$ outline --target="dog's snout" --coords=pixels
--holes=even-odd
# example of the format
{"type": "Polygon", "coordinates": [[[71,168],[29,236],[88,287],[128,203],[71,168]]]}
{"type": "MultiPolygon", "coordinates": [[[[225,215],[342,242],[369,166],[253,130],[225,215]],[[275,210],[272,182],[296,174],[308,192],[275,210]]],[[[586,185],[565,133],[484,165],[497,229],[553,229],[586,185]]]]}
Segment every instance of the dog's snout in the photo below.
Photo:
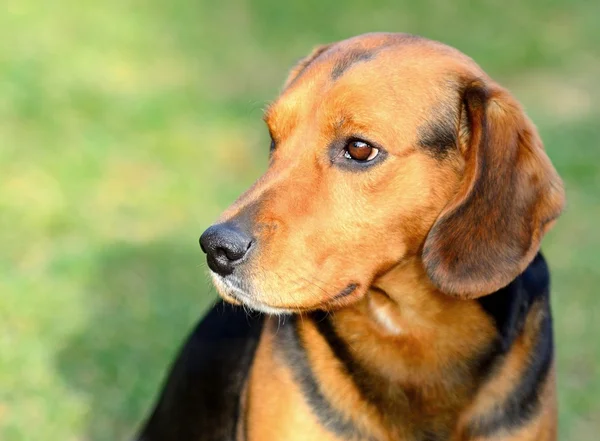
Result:
{"type": "Polygon", "coordinates": [[[222,223],[210,227],[200,236],[200,244],[201,248],[207,255],[207,262],[210,269],[220,275],[225,276],[231,274],[236,266],[242,261],[248,252],[254,239],[242,231],[232,223],[222,223]]]}

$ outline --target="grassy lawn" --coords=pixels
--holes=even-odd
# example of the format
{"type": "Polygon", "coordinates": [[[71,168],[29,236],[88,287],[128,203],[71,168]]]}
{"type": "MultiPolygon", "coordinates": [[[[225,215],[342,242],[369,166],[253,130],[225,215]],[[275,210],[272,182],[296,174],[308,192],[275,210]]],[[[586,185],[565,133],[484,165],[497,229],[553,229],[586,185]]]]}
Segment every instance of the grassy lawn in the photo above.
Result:
{"type": "Polygon", "coordinates": [[[593,441],[600,431],[600,296],[595,292],[600,284],[600,25],[600,2],[582,0],[486,1],[472,7],[468,1],[351,0],[286,2],[275,0],[75,1],[5,0],[0,21],[0,440],[127,440],[147,411],[177,346],[214,296],[196,239],[213,218],[264,170],[268,149],[267,134],[260,120],[262,106],[275,96],[289,66],[317,44],[373,30],[406,31],[438,39],[462,49],[516,94],[538,125],[550,155],[566,183],[569,207],[543,245],[553,270],[555,327],[557,335],[561,440],[593,441]]]}

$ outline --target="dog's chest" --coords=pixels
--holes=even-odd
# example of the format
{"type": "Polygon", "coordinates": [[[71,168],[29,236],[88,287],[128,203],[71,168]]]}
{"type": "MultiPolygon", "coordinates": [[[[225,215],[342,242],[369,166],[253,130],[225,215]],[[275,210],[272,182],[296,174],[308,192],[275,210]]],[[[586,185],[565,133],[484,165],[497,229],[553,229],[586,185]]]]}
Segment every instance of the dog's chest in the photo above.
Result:
{"type": "Polygon", "coordinates": [[[282,324],[275,320],[268,323],[258,349],[248,384],[247,399],[244,405],[244,429],[239,431],[241,439],[253,441],[317,439],[321,440],[418,441],[447,441],[458,418],[459,411],[464,408],[473,388],[461,378],[462,386],[448,392],[449,379],[417,386],[390,382],[359,363],[352,361],[326,323],[309,317],[303,319],[293,318],[282,324]]]}

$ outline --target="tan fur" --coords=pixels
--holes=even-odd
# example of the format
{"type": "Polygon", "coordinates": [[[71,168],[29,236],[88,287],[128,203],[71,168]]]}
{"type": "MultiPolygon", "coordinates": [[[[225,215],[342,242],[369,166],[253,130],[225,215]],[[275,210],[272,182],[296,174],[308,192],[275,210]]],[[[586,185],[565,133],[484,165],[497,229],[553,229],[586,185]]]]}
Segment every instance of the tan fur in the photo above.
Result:
{"type": "MultiPolygon", "coordinates": [[[[466,435],[464,430],[470,422],[492,411],[495,405],[503,402],[508,397],[523,374],[538,336],[538,327],[543,313],[537,304],[528,315],[523,334],[518,337],[498,372],[486,383],[480,388],[471,404],[462,414],[456,430],[458,440],[472,439],[466,435]]],[[[554,393],[555,381],[553,369],[546,380],[542,401],[542,408],[537,417],[535,417],[516,433],[504,434],[502,440],[555,440],[555,429],[556,416],[555,412],[556,400],[554,393]]]]}
{"type": "Polygon", "coordinates": [[[316,420],[311,410],[305,403],[301,392],[293,380],[288,369],[274,353],[272,337],[277,331],[277,319],[272,319],[266,326],[267,328],[260,343],[249,381],[247,411],[247,441],[282,440],[296,441],[305,440],[328,440],[337,441],[316,420]]]}
{"type": "Polygon", "coordinates": [[[504,90],[489,80],[485,86],[478,81],[467,85],[465,103],[471,119],[471,140],[466,149],[466,166],[462,186],[452,200],[447,204],[428,236],[425,244],[424,261],[430,277],[444,292],[466,298],[478,297],[501,288],[506,285],[525,269],[538,251],[542,235],[561,212],[564,201],[562,183],[544,151],[536,129],[513,98],[504,90]],[[477,242],[472,240],[473,236],[480,236],[477,242]]]}
{"type": "MultiPolygon", "coordinates": [[[[441,44],[405,35],[373,34],[318,48],[292,70],[280,96],[269,108],[264,117],[276,145],[268,171],[220,217],[224,222],[253,209],[254,236],[260,248],[250,262],[246,273],[254,288],[251,306],[276,311],[331,310],[335,329],[350,346],[354,356],[375,379],[382,405],[366,402],[312,324],[303,322],[300,328],[315,375],[331,403],[381,440],[410,440],[413,427],[455,427],[452,441],[466,441],[464,428],[473,417],[485,411],[510,390],[511,382],[523,372],[524,360],[536,336],[536,312],[529,315],[525,332],[516,342],[502,371],[473,398],[480,380],[468,364],[482,354],[497,335],[493,322],[473,299],[504,287],[530,263],[547,231],[565,203],[562,184],[545,153],[539,135],[516,101],[464,54],[441,44]],[[332,140],[352,136],[363,137],[382,146],[389,156],[367,171],[353,172],[337,169],[328,154],[332,140]],[[449,109],[454,113],[458,145],[441,159],[419,147],[419,129],[435,120],[438,109],[449,109]],[[358,62],[333,81],[331,71],[341,59],[354,51],[378,51],[364,66],[358,62]],[[358,286],[349,296],[335,297],[352,283],[358,286]],[[492,181],[497,176],[506,176],[509,181],[492,181]],[[391,396],[388,390],[405,391],[391,396]]],[[[273,345],[278,321],[270,318],[254,363],[248,387],[248,432],[250,441],[321,439],[336,439],[319,424],[273,345]]],[[[542,412],[518,432],[498,440],[555,440],[553,375],[549,379],[542,412]]],[[[227,300],[234,300],[224,285],[217,280],[217,288],[227,300]]]]}

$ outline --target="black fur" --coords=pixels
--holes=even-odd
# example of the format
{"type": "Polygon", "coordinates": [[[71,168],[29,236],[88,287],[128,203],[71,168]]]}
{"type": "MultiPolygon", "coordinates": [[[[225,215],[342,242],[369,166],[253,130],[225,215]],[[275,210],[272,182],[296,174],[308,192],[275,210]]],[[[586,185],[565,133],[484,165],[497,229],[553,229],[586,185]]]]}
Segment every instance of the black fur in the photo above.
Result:
{"type": "Polygon", "coordinates": [[[549,272],[543,254],[539,253],[523,273],[507,286],[492,294],[478,298],[478,302],[489,315],[493,318],[500,335],[502,347],[504,351],[508,350],[516,337],[522,330],[527,314],[535,301],[549,301],[549,272]]]}
{"type": "Polygon", "coordinates": [[[349,378],[351,378],[364,399],[371,401],[372,387],[370,387],[372,374],[365,371],[363,367],[358,363],[352,355],[348,345],[337,333],[331,321],[329,313],[319,311],[312,314],[311,317],[315,324],[318,331],[328,344],[336,358],[340,361],[342,367],[349,378]]]}
{"type": "Polygon", "coordinates": [[[489,371],[499,367],[504,359],[504,354],[509,351],[515,339],[522,331],[528,314],[534,305],[540,305],[542,318],[535,345],[531,352],[529,362],[523,374],[504,403],[500,403],[493,412],[472,423],[470,429],[472,435],[486,437],[500,430],[509,430],[516,429],[535,415],[539,408],[539,393],[544,385],[553,360],[553,337],[549,295],[549,273],[547,265],[541,253],[539,253],[524,272],[506,287],[493,294],[480,298],[479,303],[494,320],[499,334],[498,353],[489,371]]]}
{"type": "MultiPolygon", "coordinates": [[[[242,309],[219,302],[205,317],[190,336],[173,367],[157,405],[139,437],[139,441],[234,441],[238,424],[244,424],[244,415],[240,415],[239,402],[263,326],[264,316],[248,317],[242,309]]],[[[500,366],[518,335],[522,332],[526,317],[534,305],[542,305],[543,318],[528,366],[506,401],[498,404],[494,411],[471,423],[469,429],[472,436],[488,436],[503,430],[518,429],[539,410],[539,393],[546,380],[553,358],[552,322],[549,306],[549,272],[543,256],[539,253],[523,274],[506,287],[490,295],[480,298],[478,302],[494,321],[498,330],[498,340],[480,364],[481,374],[490,375],[500,366]]],[[[307,402],[323,426],[344,439],[361,436],[368,439],[344,414],[329,403],[312,371],[298,327],[298,316],[289,316],[276,334],[277,349],[287,363],[307,402]]],[[[315,312],[304,318],[313,321],[363,396],[377,406],[382,405],[371,392],[373,378],[354,360],[346,343],[336,333],[332,323],[325,313],[315,312]]],[[[428,431],[420,438],[428,440],[446,440],[447,435],[428,431]]]]}
{"type": "Polygon", "coordinates": [[[435,112],[431,112],[435,115],[435,119],[418,128],[418,145],[434,157],[440,159],[447,157],[449,151],[457,147],[457,121],[456,110],[452,108],[448,108],[435,112]]]}
{"type": "Polygon", "coordinates": [[[239,414],[239,404],[241,392],[250,367],[263,325],[264,318],[261,314],[254,318],[248,317],[242,308],[218,302],[203,319],[189,337],[172,368],[156,407],[138,438],[141,441],[234,441],[239,414]]]}
{"type": "MultiPolygon", "coordinates": [[[[277,333],[277,345],[292,372],[295,382],[299,385],[308,404],[321,424],[333,433],[343,439],[353,439],[360,436],[360,431],[352,422],[336,409],[332,407],[322,391],[319,383],[314,376],[298,328],[298,316],[293,315],[282,325],[277,333]]],[[[364,435],[359,439],[365,439],[364,435]]]]}
{"type": "Polygon", "coordinates": [[[332,71],[331,76],[332,80],[336,80],[340,78],[343,74],[355,64],[361,62],[365,62],[371,60],[375,57],[377,50],[355,49],[343,55],[339,61],[337,61],[332,71]]]}

